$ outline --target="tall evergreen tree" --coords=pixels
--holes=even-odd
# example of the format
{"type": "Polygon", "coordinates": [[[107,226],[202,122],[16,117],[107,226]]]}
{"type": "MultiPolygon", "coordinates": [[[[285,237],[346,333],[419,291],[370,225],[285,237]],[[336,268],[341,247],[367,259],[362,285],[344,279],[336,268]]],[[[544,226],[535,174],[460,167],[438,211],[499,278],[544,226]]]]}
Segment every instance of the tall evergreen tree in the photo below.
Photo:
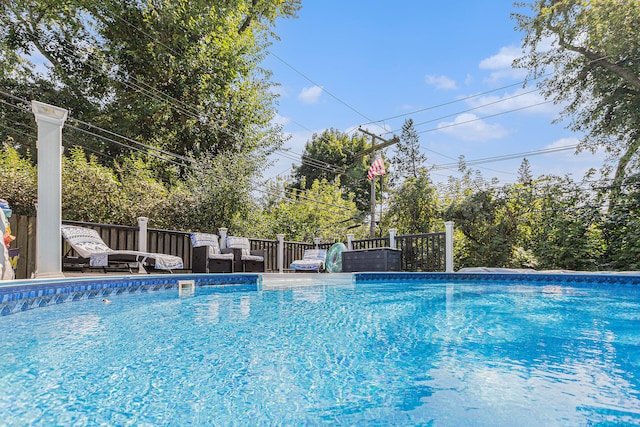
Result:
{"type": "Polygon", "coordinates": [[[530,163],[527,158],[523,158],[523,160],[518,170],[518,182],[522,184],[531,184],[533,179],[530,163]]]}
{"type": "Polygon", "coordinates": [[[391,166],[389,174],[390,180],[392,185],[396,186],[409,177],[418,178],[421,170],[425,168],[427,157],[420,149],[420,144],[419,137],[415,129],[413,120],[409,117],[403,125],[400,140],[395,146],[395,152],[390,161],[391,166]]]}

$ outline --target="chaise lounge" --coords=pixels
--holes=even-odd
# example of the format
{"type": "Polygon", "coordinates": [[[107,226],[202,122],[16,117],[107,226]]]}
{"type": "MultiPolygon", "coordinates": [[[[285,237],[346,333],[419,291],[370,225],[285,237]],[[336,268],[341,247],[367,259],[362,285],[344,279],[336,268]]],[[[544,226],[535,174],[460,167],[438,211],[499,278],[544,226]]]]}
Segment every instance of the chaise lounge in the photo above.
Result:
{"type": "Polygon", "coordinates": [[[305,249],[302,260],[296,260],[291,263],[290,266],[291,269],[297,272],[319,272],[324,271],[325,267],[326,249],[305,249]]]}
{"type": "Polygon", "coordinates": [[[172,255],[126,250],[113,250],[106,245],[96,230],[78,226],[62,225],[61,229],[63,237],[72,249],[77,253],[78,257],[65,256],[64,263],[78,266],[103,267],[106,273],[106,267],[116,265],[125,265],[131,271],[132,264],[138,267],[138,272],[147,273],[147,269],[165,270],[170,272],[174,270],[183,268],[183,261],[180,257],[172,255]]]}
{"type": "Polygon", "coordinates": [[[191,233],[190,237],[193,249],[192,269],[193,273],[234,273],[234,255],[232,250],[228,249],[221,250],[219,246],[218,236],[214,234],[200,233],[191,233]]]}

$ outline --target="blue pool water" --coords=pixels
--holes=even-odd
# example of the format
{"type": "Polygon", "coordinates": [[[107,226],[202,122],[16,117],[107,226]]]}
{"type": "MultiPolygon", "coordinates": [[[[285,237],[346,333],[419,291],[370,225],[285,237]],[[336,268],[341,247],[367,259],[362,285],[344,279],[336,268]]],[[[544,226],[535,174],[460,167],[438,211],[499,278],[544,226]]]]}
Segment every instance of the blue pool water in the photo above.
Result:
{"type": "Polygon", "coordinates": [[[640,294],[635,286],[566,286],[546,284],[391,282],[382,281],[256,291],[221,292],[215,287],[197,288],[195,297],[177,298],[177,290],[109,297],[109,305],[98,298],[27,311],[0,318],[2,345],[0,352],[0,425],[93,425],[184,426],[188,425],[247,426],[313,425],[422,426],[593,426],[640,425],[640,294]]]}

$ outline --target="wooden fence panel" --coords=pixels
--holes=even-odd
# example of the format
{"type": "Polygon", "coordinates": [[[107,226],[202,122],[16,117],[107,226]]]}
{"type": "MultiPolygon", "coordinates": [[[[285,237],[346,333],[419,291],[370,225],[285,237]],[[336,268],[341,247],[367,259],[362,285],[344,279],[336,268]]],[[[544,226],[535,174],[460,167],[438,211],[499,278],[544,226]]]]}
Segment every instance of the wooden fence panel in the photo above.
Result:
{"type": "Polygon", "coordinates": [[[184,270],[190,270],[192,267],[192,258],[193,254],[190,237],[190,233],[181,231],[154,229],[149,228],[147,235],[147,252],[161,253],[179,256],[183,259],[184,270]]]}
{"type": "Polygon", "coordinates": [[[411,235],[397,236],[397,247],[402,250],[402,262],[401,267],[403,271],[445,271],[445,232],[433,233],[411,235]]]}
{"type": "MultiPolygon", "coordinates": [[[[396,237],[397,247],[402,250],[402,262],[401,266],[403,271],[445,271],[445,232],[398,236],[396,237]]],[[[10,247],[21,249],[16,271],[16,279],[31,278],[35,271],[36,253],[36,218],[18,215],[13,215],[10,219],[12,234],[17,237],[10,247]]],[[[188,232],[168,230],[148,229],[147,242],[148,252],[164,253],[179,256],[183,259],[185,270],[191,270],[193,250],[188,232]]],[[[71,221],[62,221],[66,223],[96,229],[107,245],[114,250],[138,250],[138,228],[106,224],[86,223],[71,221]]],[[[250,239],[252,249],[263,249],[265,253],[266,270],[270,272],[277,271],[277,260],[278,240],[250,239]]],[[[314,243],[285,241],[283,267],[287,271],[292,261],[302,258],[305,249],[314,248],[314,243]]],[[[352,243],[354,249],[389,247],[389,238],[383,238],[355,240],[352,243]]],[[[67,254],[70,247],[63,241],[63,255],[67,254]]],[[[319,248],[329,248],[333,243],[319,244],[319,248]]]]}

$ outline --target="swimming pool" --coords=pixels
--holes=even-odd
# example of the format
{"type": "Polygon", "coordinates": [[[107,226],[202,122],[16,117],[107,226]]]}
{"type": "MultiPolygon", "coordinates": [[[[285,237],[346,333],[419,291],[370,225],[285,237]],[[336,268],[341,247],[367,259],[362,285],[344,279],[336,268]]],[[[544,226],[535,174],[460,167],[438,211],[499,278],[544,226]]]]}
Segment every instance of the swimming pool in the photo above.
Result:
{"type": "Polygon", "coordinates": [[[156,292],[110,294],[108,304],[99,297],[21,312],[0,318],[4,341],[0,355],[0,425],[412,425],[537,426],[640,425],[640,297],[637,277],[587,279],[583,276],[458,275],[358,274],[356,280],[301,286],[197,286],[194,297],[178,298],[175,288],[156,292]]]}

